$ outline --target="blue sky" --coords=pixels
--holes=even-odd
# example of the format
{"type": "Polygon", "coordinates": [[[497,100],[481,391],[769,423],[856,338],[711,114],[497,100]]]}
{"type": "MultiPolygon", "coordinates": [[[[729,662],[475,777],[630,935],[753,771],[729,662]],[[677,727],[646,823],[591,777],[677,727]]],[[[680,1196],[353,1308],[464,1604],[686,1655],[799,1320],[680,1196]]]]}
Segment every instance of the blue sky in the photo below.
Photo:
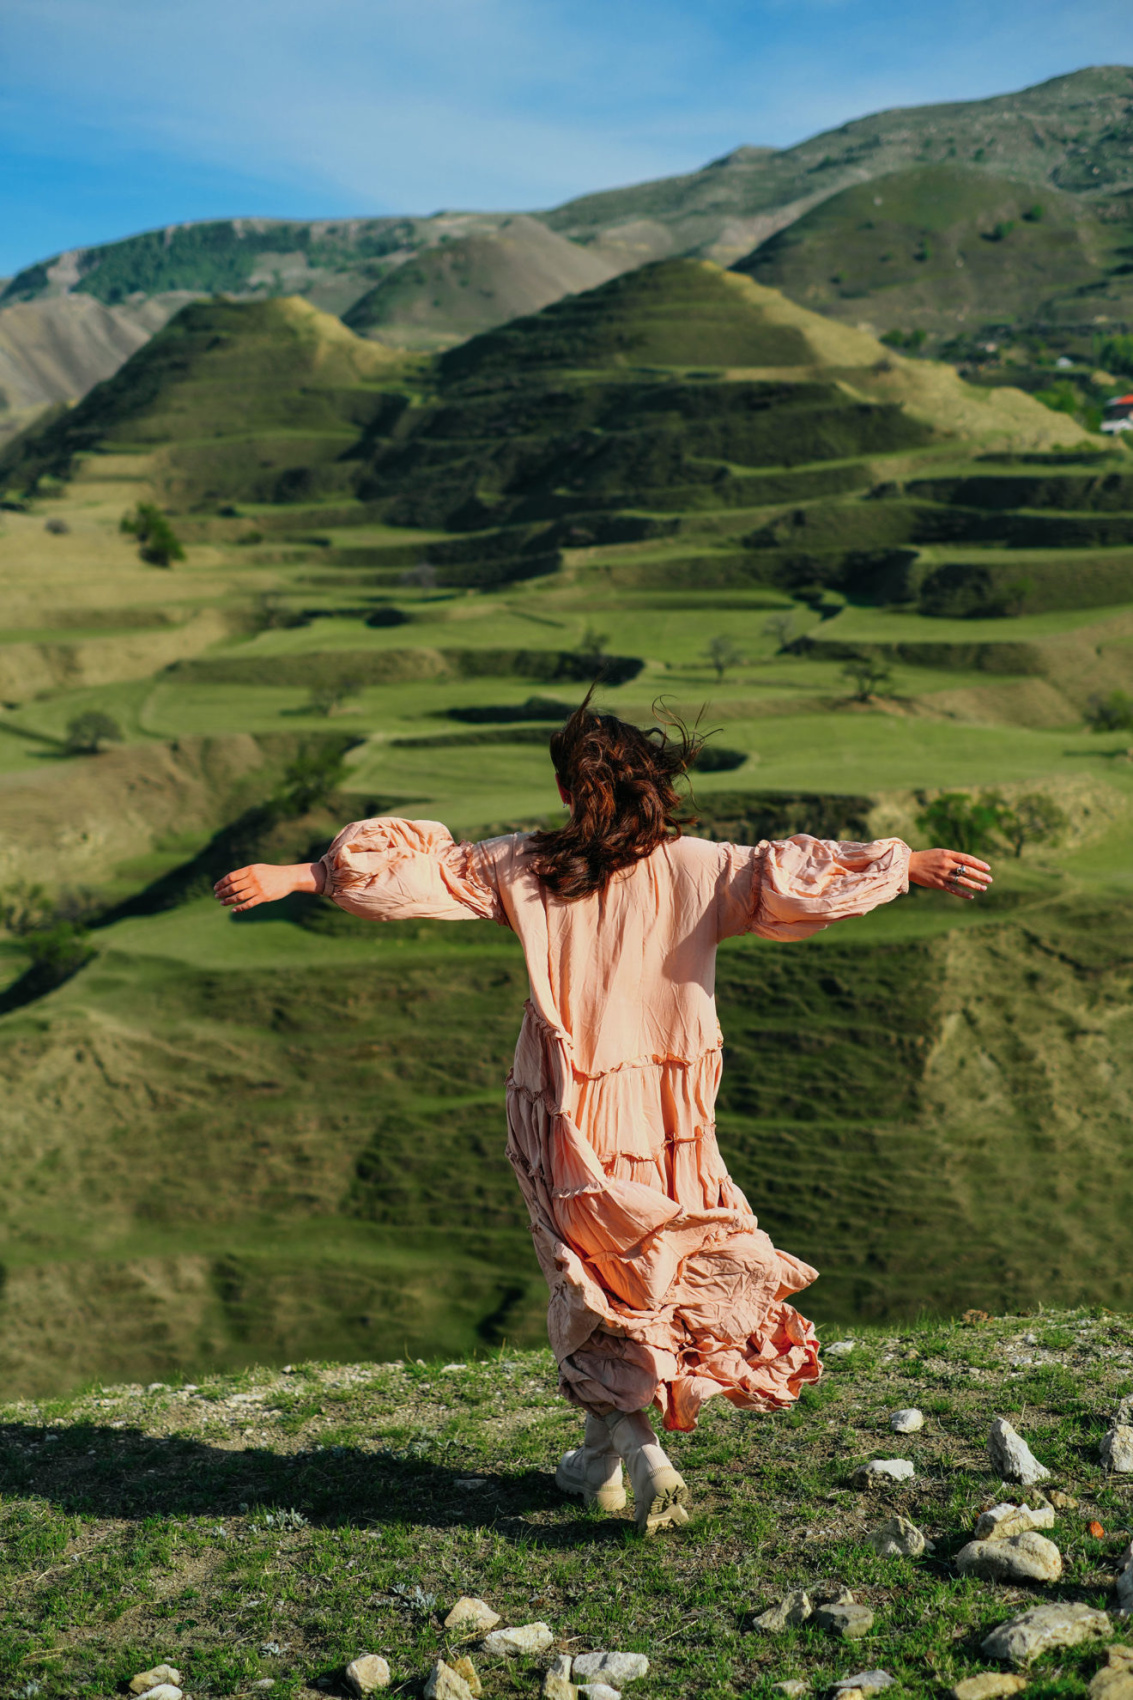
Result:
{"type": "Polygon", "coordinates": [[[847,119],[887,107],[983,97],[1094,64],[1133,63],[1133,4],[1125,0],[818,0],[26,0],[0,0],[0,276],[54,252],[184,220],[247,214],[306,217],[435,211],[442,207],[539,208],[583,192],[692,169],[742,142],[786,146],[847,119]]]}

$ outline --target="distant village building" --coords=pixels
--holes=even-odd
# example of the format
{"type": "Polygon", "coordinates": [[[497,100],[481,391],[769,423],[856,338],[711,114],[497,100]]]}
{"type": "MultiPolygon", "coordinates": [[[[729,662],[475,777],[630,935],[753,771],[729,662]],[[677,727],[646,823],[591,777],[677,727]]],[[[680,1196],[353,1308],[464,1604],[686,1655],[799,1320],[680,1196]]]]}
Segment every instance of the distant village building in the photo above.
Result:
{"type": "Polygon", "coordinates": [[[1113,434],[1133,429],[1133,392],[1110,400],[1105,406],[1101,432],[1113,434]]]}

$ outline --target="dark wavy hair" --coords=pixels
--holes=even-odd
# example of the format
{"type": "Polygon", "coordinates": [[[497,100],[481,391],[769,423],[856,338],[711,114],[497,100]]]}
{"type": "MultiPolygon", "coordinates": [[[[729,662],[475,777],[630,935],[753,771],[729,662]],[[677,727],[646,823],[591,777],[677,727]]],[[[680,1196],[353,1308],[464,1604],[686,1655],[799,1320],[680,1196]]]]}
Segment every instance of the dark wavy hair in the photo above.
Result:
{"type": "Polygon", "coordinates": [[[560,898],[574,900],[602,890],[615,873],[649,855],[664,838],[680,836],[682,825],[695,824],[676,788],[676,781],[695,763],[704,739],[673,716],[665,716],[665,724],[644,730],[611,714],[592,710],[593,686],[580,706],[550,738],[550,752],[559,781],[572,798],[570,819],[560,828],[533,833],[530,844],[531,866],[543,885],[560,898]]]}

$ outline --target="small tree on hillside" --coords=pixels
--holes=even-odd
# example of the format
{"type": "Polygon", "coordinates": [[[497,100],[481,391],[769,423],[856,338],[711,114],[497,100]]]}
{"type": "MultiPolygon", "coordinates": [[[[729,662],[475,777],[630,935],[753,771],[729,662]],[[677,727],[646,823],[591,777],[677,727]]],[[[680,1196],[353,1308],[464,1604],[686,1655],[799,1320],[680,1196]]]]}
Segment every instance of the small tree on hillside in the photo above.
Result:
{"type": "Polygon", "coordinates": [[[722,634],[711,638],[702,653],[704,657],[715,671],[718,682],[723,682],[727,670],[744,664],[747,658],[739,646],[732,638],[722,634]]]}
{"type": "Polygon", "coordinates": [[[994,848],[994,835],[1000,823],[1001,800],[994,798],[973,799],[967,793],[943,793],[925,806],[916,818],[917,827],[935,843],[975,856],[983,856],[994,848]]]}
{"type": "Polygon", "coordinates": [[[609,640],[609,635],[600,631],[588,624],[577,647],[576,653],[586,658],[595,664],[600,662],[606,650],[609,640]]]}
{"type": "Polygon", "coordinates": [[[123,516],[120,525],[121,532],[137,537],[141,558],[148,563],[167,568],[174,562],[184,560],[184,551],[166,517],[158,507],[149,503],[139,503],[136,508],[123,516]]]}
{"type": "Polygon", "coordinates": [[[1061,835],[1069,824],[1067,815],[1053,799],[1042,793],[1031,793],[1020,797],[1010,804],[999,803],[998,828],[1019,858],[1026,843],[1052,843],[1061,835]]]}
{"type": "Polygon", "coordinates": [[[1090,697],[1085,714],[1086,723],[1096,732],[1133,730],[1133,699],[1125,692],[1116,690],[1104,697],[1097,693],[1090,697]]]}
{"type": "Polygon", "coordinates": [[[842,669],[842,677],[853,686],[851,694],[853,701],[868,702],[871,696],[883,693],[892,680],[891,668],[877,655],[866,654],[849,659],[842,669]]]}
{"type": "Polygon", "coordinates": [[[276,798],[277,805],[288,814],[301,815],[320,805],[327,803],[342,783],[345,772],[345,748],[335,740],[304,747],[285,770],[276,798]]]}
{"type": "Polygon", "coordinates": [[[313,687],[307,706],[308,712],[326,717],[338,712],[344,702],[351,697],[356,696],[362,687],[361,681],[351,678],[347,678],[334,683],[313,687]]]}
{"type": "Polygon", "coordinates": [[[96,755],[103,744],[123,741],[123,733],[117,722],[105,712],[88,710],[72,718],[67,724],[66,751],[71,754],[96,755]]]}
{"type": "Polygon", "coordinates": [[[763,625],[763,635],[774,640],[779,652],[783,651],[790,640],[794,625],[794,614],[790,611],[782,611],[770,615],[763,625]]]}

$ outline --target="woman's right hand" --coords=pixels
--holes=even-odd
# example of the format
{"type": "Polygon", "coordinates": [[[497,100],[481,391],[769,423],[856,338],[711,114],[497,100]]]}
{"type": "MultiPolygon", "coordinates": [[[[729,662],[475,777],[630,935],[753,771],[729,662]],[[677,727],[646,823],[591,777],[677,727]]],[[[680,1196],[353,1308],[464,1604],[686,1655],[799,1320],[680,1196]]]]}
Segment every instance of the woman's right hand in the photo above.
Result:
{"type": "Polygon", "coordinates": [[[972,855],[943,848],[911,852],[909,868],[910,883],[933,889],[942,890],[969,900],[984,892],[992,882],[990,866],[972,855]]]}
{"type": "Polygon", "coordinates": [[[325,871],[321,863],[290,865],[253,864],[229,873],[214,885],[214,893],[220,902],[236,912],[247,910],[266,902],[276,901],[297,891],[320,892],[325,884],[325,871]]]}

